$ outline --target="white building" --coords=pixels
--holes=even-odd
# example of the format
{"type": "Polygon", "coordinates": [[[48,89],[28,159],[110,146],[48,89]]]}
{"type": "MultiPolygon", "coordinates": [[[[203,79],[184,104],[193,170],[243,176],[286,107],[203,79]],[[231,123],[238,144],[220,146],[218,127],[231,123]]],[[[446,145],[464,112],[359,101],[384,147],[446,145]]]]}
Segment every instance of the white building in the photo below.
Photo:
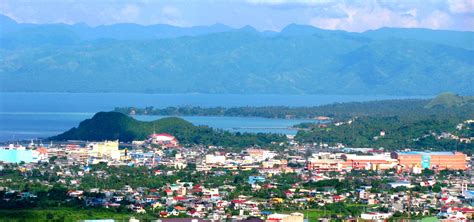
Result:
{"type": "Polygon", "coordinates": [[[207,156],[206,154],[205,160],[206,164],[213,164],[211,165],[218,164],[225,164],[226,160],[226,156],[222,155],[216,155],[208,154],[207,156]]]}
{"type": "Polygon", "coordinates": [[[92,149],[89,153],[89,155],[98,158],[103,158],[120,159],[121,155],[121,153],[119,149],[119,141],[117,140],[115,141],[111,141],[97,142],[91,143],[88,145],[92,147],[92,149]]]}
{"type": "Polygon", "coordinates": [[[391,217],[392,215],[392,213],[387,213],[373,212],[371,213],[365,213],[361,214],[361,218],[364,220],[381,221],[382,221],[391,217]]]}

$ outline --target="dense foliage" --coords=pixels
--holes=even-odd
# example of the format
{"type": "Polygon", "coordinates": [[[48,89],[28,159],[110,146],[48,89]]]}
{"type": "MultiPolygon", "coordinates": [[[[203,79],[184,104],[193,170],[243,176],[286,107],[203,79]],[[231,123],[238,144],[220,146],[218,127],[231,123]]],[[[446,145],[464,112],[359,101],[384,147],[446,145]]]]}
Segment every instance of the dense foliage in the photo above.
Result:
{"type": "Polygon", "coordinates": [[[277,106],[255,107],[213,107],[209,108],[205,107],[190,107],[192,106],[159,108],[149,107],[143,108],[129,107],[115,108],[115,111],[126,114],[147,115],[180,116],[231,116],[254,117],[277,118],[297,118],[301,119],[308,118],[314,118],[320,116],[325,116],[340,119],[346,119],[355,116],[374,116],[383,117],[398,116],[411,119],[430,118],[433,116],[440,118],[453,118],[457,119],[474,118],[474,101],[473,97],[465,96],[460,96],[448,93],[443,93],[431,100],[414,99],[392,100],[361,102],[338,103],[312,107],[297,107],[277,106]]]}
{"type": "Polygon", "coordinates": [[[268,145],[272,142],[281,142],[285,141],[284,135],[256,133],[258,134],[246,133],[233,133],[225,131],[212,129],[206,126],[196,126],[182,119],[174,117],[165,118],[149,122],[139,121],[133,118],[117,112],[99,112],[90,119],[85,120],[80,123],[78,127],[75,127],[61,134],[50,138],[53,140],[87,140],[91,141],[112,140],[117,140],[128,142],[135,140],[142,140],[146,139],[148,135],[154,132],[161,133],[168,133],[174,135],[183,144],[193,144],[212,145],[232,147],[241,147],[257,145],[268,145]]]}
{"type": "Polygon", "coordinates": [[[212,27],[199,31],[199,27],[185,28],[152,26],[146,27],[128,24],[93,28],[81,25],[22,25],[4,17],[0,20],[2,28],[0,51],[0,80],[3,84],[1,91],[94,92],[211,93],[234,93],[249,94],[253,93],[310,94],[364,94],[431,95],[444,91],[472,94],[474,64],[471,59],[474,55],[471,32],[462,32],[409,29],[385,29],[364,33],[323,30],[308,26],[290,25],[277,33],[260,32],[250,27],[239,29],[212,27]]]}
{"type": "Polygon", "coordinates": [[[295,138],[301,142],[309,142],[334,144],[341,143],[351,147],[369,147],[378,148],[382,147],[389,150],[394,150],[406,148],[423,149],[432,148],[435,150],[454,150],[470,152],[474,151],[474,144],[470,143],[464,143],[454,139],[448,138],[438,138],[444,133],[451,133],[454,135],[467,137],[473,134],[474,128],[471,123],[462,130],[457,130],[456,127],[460,122],[456,119],[439,119],[435,118],[414,120],[397,117],[361,117],[355,119],[350,123],[346,122],[341,125],[334,124],[330,124],[324,127],[313,125],[313,128],[299,131],[295,138]],[[380,136],[381,131],[385,131],[385,136],[380,136]]]}

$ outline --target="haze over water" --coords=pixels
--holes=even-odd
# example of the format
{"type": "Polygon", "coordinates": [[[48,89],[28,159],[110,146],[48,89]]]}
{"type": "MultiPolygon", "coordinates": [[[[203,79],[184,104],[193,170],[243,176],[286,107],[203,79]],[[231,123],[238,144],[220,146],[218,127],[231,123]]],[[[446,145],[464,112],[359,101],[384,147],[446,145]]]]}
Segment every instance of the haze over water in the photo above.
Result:
{"type": "MultiPolygon", "coordinates": [[[[399,96],[332,95],[276,95],[194,94],[145,94],[123,93],[0,93],[0,141],[30,139],[53,136],[76,126],[83,120],[91,117],[98,111],[110,111],[117,107],[124,107],[128,106],[141,107],[152,106],[158,108],[173,106],[190,106],[213,107],[218,106],[227,107],[250,106],[314,106],[340,102],[363,101],[410,98],[427,98],[420,96],[413,96],[409,97],[399,96]]],[[[295,130],[290,130],[285,128],[307,120],[298,120],[233,117],[182,117],[197,125],[207,125],[213,127],[233,131],[260,132],[271,132],[289,134],[294,134],[295,130]]],[[[136,117],[141,120],[154,120],[162,117],[156,116],[136,117]]]]}

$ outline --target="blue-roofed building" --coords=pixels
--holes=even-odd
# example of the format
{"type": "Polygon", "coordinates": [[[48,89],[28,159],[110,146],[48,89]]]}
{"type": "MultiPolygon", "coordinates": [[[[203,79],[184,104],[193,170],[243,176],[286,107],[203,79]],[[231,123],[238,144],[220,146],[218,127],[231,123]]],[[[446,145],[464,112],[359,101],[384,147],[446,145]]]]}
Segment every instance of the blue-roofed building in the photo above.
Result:
{"type": "Polygon", "coordinates": [[[248,181],[248,183],[252,185],[259,182],[265,182],[265,178],[260,176],[249,176],[248,181]]]}
{"type": "Polygon", "coordinates": [[[18,149],[1,149],[0,147],[0,162],[11,163],[18,163],[23,162],[27,163],[34,162],[38,162],[39,158],[38,157],[38,152],[34,150],[18,149]]]}

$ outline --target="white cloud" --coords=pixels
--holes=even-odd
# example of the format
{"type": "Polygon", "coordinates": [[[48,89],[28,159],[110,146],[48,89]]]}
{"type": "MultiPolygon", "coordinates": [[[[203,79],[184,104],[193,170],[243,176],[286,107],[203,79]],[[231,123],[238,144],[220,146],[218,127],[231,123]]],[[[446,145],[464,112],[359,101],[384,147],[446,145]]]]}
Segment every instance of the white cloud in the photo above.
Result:
{"type": "Polygon", "coordinates": [[[167,5],[168,6],[164,6],[161,10],[161,12],[163,16],[172,17],[176,17],[180,16],[180,11],[175,7],[167,5]]]}
{"type": "Polygon", "coordinates": [[[138,6],[130,4],[129,4],[122,8],[120,12],[120,13],[122,17],[122,20],[129,22],[132,22],[136,20],[140,15],[140,9],[138,6]]]}
{"type": "Polygon", "coordinates": [[[181,12],[179,9],[171,5],[166,5],[161,8],[161,13],[159,16],[157,20],[161,23],[168,24],[176,26],[188,26],[188,24],[183,20],[181,12]]]}
{"type": "Polygon", "coordinates": [[[384,27],[418,27],[438,29],[465,30],[474,31],[474,0],[329,0],[242,0],[238,1],[230,0],[177,1],[167,0],[160,1],[152,0],[111,0],[95,1],[73,0],[52,0],[42,1],[20,0],[0,0],[0,12],[20,22],[47,23],[59,22],[72,23],[84,22],[93,26],[105,24],[128,22],[147,25],[160,23],[181,26],[209,25],[216,23],[222,23],[235,27],[250,25],[260,30],[280,30],[290,23],[307,24],[326,29],[340,29],[350,31],[362,31],[384,27]]]}
{"type": "Polygon", "coordinates": [[[336,2],[335,0],[247,0],[248,3],[257,4],[267,4],[271,5],[288,4],[294,4],[311,5],[324,4],[336,2]]]}
{"type": "Polygon", "coordinates": [[[455,13],[463,14],[466,13],[474,13],[474,0],[448,0],[448,4],[450,12],[455,13]]]}
{"type": "Polygon", "coordinates": [[[429,27],[433,29],[448,29],[452,22],[450,17],[447,13],[439,11],[434,11],[433,13],[421,21],[421,26],[424,27],[429,27]]]}
{"type": "MultiPolygon", "coordinates": [[[[309,20],[309,24],[318,27],[326,29],[339,29],[358,32],[370,29],[377,29],[383,27],[425,28],[438,29],[448,29],[454,22],[452,17],[445,11],[435,9],[427,12],[425,8],[421,7],[420,5],[408,4],[393,5],[381,4],[375,1],[369,1],[369,3],[363,5],[337,4],[337,7],[348,15],[347,17],[338,18],[332,17],[327,17],[319,15],[312,16],[309,20]],[[423,10],[421,14],[419,6],[423,10]]],[[[435,8],[437,5],[435,6],[426,6],[427,8],[431,7],[435,8]]]]}

